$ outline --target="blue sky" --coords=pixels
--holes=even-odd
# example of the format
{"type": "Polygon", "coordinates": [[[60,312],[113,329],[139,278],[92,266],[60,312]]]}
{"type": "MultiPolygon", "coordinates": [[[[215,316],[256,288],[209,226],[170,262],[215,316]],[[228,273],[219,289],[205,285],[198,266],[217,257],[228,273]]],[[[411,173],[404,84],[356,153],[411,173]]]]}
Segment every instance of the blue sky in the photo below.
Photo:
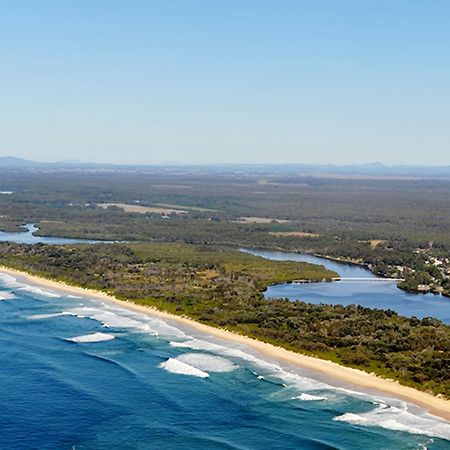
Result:
{"type": "Polygon", "coordinates": [[[72,159],[91,161],[161,163],[361,163],[379,160],[386,163],[450,164],[450,1],[446,0],[277,0],[56,0],[0,0],[0,154],[50,161],[72,159]]]}

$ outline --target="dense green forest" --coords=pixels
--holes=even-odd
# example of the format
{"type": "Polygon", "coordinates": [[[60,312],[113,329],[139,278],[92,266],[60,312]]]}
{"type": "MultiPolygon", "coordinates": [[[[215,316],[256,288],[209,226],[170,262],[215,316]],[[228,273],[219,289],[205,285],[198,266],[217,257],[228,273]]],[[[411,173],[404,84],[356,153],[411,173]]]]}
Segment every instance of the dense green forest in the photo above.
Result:
{"type": "Polygon", "coordinates": [[[0,196],[0,230],[17,231],[25,223],[38,223],[40,235],[126,241],[173,242],[265,248],[307,252],[355,261],[366,265],[377,274],[406,279],[399,287],[413,291],[431,291],[450,295],[450,179],[367,178],[317,177],[290,174],[222,173],[195,172],[186,167],[161,170],[0,170],[0,191],[14,193],[0,196]],[[184,212],[168,214],[128,212],[113,206],[105,209],[97,205],[103,203],[120,203],[150,207],[169,205],[184,212]],[[257,218],[266,220],[245,220],[241,218],[257,218]]]}
{"type": "MultiPolygon", "coordinates": [[[[149,205],[164,204],[177,205],[190,211],[179,218],[180,223],[205,220],[226,223],[230,233],[244,229],[232,221],[244,215],[292,221],[284,224],[254,224],[246,227],[259,235],[271,229],[283,231],[297,230],[308,231],[329,237],[357,240],[381,239],[408,241],[416,245],[427,245],[431,240],[439,245],[450,245],[450,180],[352,179],[319,178],[300,176],[266,176],[247,174],[198,175],[179,170],[171,172],[119,171],[53,171],[45,172],[21,170],[1,172],[0,191],[13,191],[13,195],[0,195],[0,225],[4,228],[28,221],[65,220],[64,227],[46,222],[41,223],[41,228],[68,234],[84,225],[88,232],[108,238],[114,236],[118,239],[136,234],[135,239],[152,238],[152,225],[148,232],[143,225],[159,215],[129,214],[117,209],[103,210],[96,205],[110,202],[149,205]],[[188,210],[192,208],[205,208],[212,211],[188,210]],[[99,222],[106,226],[104,230],[98,228],[99,222]],[[128,232],[122,227],[130,222],[128,232]]],[[[272,236],[269,242],[298,242],[298,237],[283,238],[272,236]]]]}
{"type": "Polygon", "coordinates": [[[262,292],[269,284],[297,279],[314,280],[328,279],[336,275],[322,267],[303,263],[271,261],[219,246],[175,243],[96,244],[92,245],[52,246],[42,244],[28,245],[0,243],[0,263],[35,274],[87,287],[99,289],[139,304],[150,305],[177,314],[186,315],[206,324],[222,327],[281,346],[291,350],[313,355],[396,379],[407,385],[450,397],[450,381],[448,368],[450,364],[450,328],[437,320],[429,319],[404,318],[391,311],[373,310],[357,306],[312,305],[284,300],[265,300],[262,292]]]}

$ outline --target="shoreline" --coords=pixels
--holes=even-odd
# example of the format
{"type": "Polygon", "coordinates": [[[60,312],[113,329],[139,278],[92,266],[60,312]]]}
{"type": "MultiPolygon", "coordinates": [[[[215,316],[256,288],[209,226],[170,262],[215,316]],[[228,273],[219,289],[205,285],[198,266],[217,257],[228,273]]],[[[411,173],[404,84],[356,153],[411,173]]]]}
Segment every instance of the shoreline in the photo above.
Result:
{"type": "MultiPolygon", "coordinates": [[[[450,294],[446,294],[442,292],[429,291],[423,292],[416,290],[399,287],[400,282],[396,279],[375,272],[370,265],[361,261],[330,256],[318,253],[309,253],[306,251],[292,250],[288,250],[278,247],[277,249],[266,247],[247,247],[243,250],[254,250],[273,251],[285,253],[290,253],[300,255],[308,255],[343,264],[351,265],[365,269],[377,277],[387,280],[392,280],[396,282],[396,286],[398,289],[411,294],[420,295],[431,294],[450,299],[450,294]]],[[[308,283],[333,282],[340,280],[330,279],[332,280],[314,280],[308,281],[308,283]]],[[[279,284],[278,282],[271,285],[279,284]]],[[[248,252],[252,254],[254,253],[248,252]]]]}
{"type": "Polygon", "coordinates": [[[231,342],[245,345],[275,360],[280,361],[324,375],[331,379],[352,385],[356,387],[377,391],[392,397],[400,399],[417,406],[428,412],[446,420],[450,422],[450,401],[410,387],[402,385],[396,381],[380,377],[361,370],[343,366],[331,361],[301,354],[233,332],[201,323],[189,318],[159,310],[154,307],[146,306],[124,300],[120,300],[113,296],[101,291],[70,285],[60,281],[56,281],[4,266],[0,266],[0,272],[10,275],[22,277],[34,284],[75,295],[89,296],[101,300],[106,300],[127,309],[180,323],[202,333],[231,342]]]}
{"type": "MultiPolygon", "coordinates": [[[[239,247],[239,250],[245,253],[254,254],[250,251],[256,251],[263,250],[261,251],[279,252],[287,254],[292,253],[292,254],[301,255],[313,256],[319,258],[325,259],[330,261],[360,267],[365,269],[372,273],[372,274],[381,278],[389,279],[390,278],[378,274],[372,270],[368,264],[354,260],[349,259],[349,260],[341,258],[323,254],[297,250],[287,250],[281,247],[273,248],[275,247],[239,247]]],[[[320,280],[318,281],[311,281],[314,282],[321,282],[320,280]]]]}

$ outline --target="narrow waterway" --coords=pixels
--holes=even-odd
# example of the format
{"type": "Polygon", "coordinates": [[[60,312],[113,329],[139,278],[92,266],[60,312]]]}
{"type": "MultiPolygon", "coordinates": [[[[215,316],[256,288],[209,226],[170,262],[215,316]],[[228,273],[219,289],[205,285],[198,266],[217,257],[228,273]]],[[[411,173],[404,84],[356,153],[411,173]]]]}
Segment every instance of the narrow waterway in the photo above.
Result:
{"type": "MultiPolygon", "coordinates": [[[[265,293],[266,298],[287,298],[292,301],[299,300],[310,303],[319,304],[349,305],[356,304],[371,308],[384,309],[391,309],[401,315],[409,317],[415,316],[419,318],[430,317],[438,318],[446,323],[450,323],[450,299],[440,295],[430,294],[414,294],[398,289],[395,281],[375,282],[369,280],[365,282],[357,281],[345,281],[310,283],[286,283],[270,286],[265,293]]],[[[273,260],[287,260],[312,263],[322,265],[328,269],[336,272],[343,278],[359,278],[378,279],[373,273],[363,267],[305,254],[243,249],[247,253],[273,260]]]]}
{"type": "Polygon", "coordinates": [[[89,243],[97,243],[103,241],[98,241],[86,239],[65,238],[40,236],[35,235],[39,228],[32,224],[26,224],[27,231],[21,232],[6,232],[0,231],[0,242],[12,242],[26,244],[35,244],[39,243],[52,244],[59,244],[57,245],[66,244],[89,243]]]}

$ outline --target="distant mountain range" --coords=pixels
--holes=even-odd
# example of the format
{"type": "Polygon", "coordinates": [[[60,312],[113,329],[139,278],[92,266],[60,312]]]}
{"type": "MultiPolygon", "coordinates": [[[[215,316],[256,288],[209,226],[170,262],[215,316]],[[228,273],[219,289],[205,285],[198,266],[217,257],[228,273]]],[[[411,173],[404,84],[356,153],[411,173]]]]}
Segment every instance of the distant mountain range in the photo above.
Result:
{"type": "Polygon", "coordinates": [[[0,167],[21,167],[30,166],[38,164],[40,163],[38,163],[24,159],[11,156],[7,156],[3,157],[0,157],[0,167]]]}
{"type": "Polygon", "coordinates": [[[182,164],[129,164],[93,163],[71,160],[56,162],[38,162],[12,156],[0,157],[0,169],[30,170],[35,169],[49,170],[54,169],[84,169],[135,170],[139,169],[146,170],[181,170],[187,172],[200,172],[262,174],[274,174],[325,176],[329,175],[344,176],[381,176],[424,177],[450,177],[450,165],[442,166],[389,165],[378,162],[364,164],[346,165],[285,164],[196,164],[192,165],[182,164]]]}

